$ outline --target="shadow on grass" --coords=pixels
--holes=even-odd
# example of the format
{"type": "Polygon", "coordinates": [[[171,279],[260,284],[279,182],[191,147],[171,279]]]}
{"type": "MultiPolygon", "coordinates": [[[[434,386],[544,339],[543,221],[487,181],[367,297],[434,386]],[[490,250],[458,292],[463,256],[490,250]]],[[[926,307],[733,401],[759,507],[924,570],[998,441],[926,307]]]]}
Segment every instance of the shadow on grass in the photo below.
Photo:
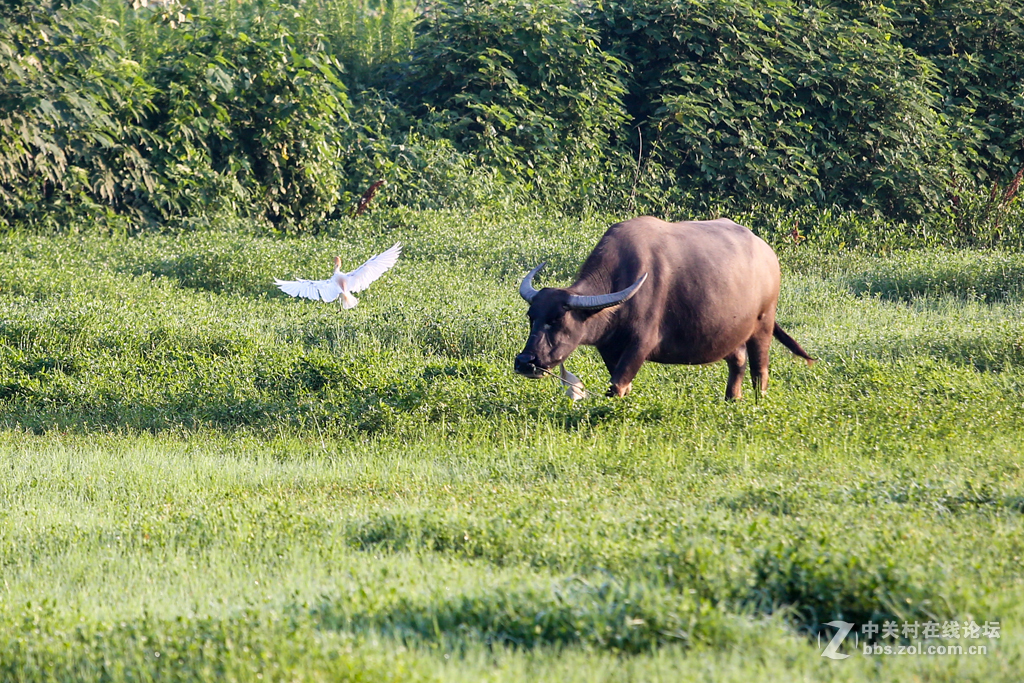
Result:
{"type": "Polygon", "coordinates": [[[324,599],[309,610],[315,622],[325,629],[360,632],[377,632],[409,642],[439,642],[450,649],[474,643],[529,649],[540,646],[583,644],[596,649],[635,655],[665,645],[724,644],[730,640],[726,614],[688,594],[664,590],[638,582],[626,582],[610,579],[593,583],[581,578],[556,580],[547,586],[493,586],[481,591],[442,596],[412,597],[401,595],[372,611],[343,599],[324,599]]]}
{"type": "Polygon", "coordinates": [[[160,277],[174,281],[179,287],[200,292],[233,293],[256,297],[269,296],[288,297],[277,289],[269,279],[254,278],[249,262],[240,246],[233,250],[188,254],[167,258],[146,261],[117,269],[118,271],[138,277],[160,277]]]}
{"type": "Polygon", "coordinates": [[[855,295],[876,295],[888,300],[909,301],[925,296],[936,298],[951,296],[966,300],[990,302],[1021,301],[1024,297],[1024,259],[1016,254],[994,253],[968,253],[910,253],[897,255],[861,272],[845,277],[846,284],[855,295]]]}
{"type": "MultiPolygon", "coordinates": [[[[171,394],[140,399],[111,387],[85,391],[64,376],[56,387],[45,370],[32,374],[17,372],[0,384],[0,424],[38,434],[54,431],[82,433],[121,431],[135,432],[209,428],[227,430],[243,429],[269,432],[310,430],[314,433],[383,435],[418,434],[431,425],[484,427],[497,420],[500,425],[511,423],[556,425],[567,431],[584,431],[600,424],[619,422],[657,423],[665,409],[657,405],[638,408],[608,400],[583,406],[522,397],[501,387],[480,387],[461,377],[438,373],[382,384],[368,383],[332,364],[317,363],[314,359],[300,359],[288,372],[272,375],[254,374],[250,390],[223,387],[183,388],[171,394]]],[[[57,359],[35,364],[42,368],[56,367],[57,359]]]]}

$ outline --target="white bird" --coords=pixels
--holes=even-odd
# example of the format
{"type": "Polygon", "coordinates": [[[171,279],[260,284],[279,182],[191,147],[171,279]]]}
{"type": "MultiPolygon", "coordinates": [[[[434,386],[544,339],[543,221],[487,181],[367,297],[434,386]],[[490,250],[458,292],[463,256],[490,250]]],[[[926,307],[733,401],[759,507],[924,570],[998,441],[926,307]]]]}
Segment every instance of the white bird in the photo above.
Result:
{"type": "Polygon", "coordinates": [[[359,301],[351,294],[364,290],[395,264],[401,252],[401,245],[397,243],[388,250],[371,258],[355,270],[346,274],[341,271],[341,257],[334,257],[335,270],[329,279],[316,281],[308,280],[283,281],[275,278],[274,282],[281,290],[290,296],[332,302],[341,297],[343,308],[350,309],[356,306],[359,301]]]}
{"type": "Polygon", "coordinates": [[[559,378],[565,386],[565,393],[573,402],[583,399],[587,397],[587,392],[581,380],[575,375],[566,369],[563,362],[560,366],[560,371],[559,378]]]}

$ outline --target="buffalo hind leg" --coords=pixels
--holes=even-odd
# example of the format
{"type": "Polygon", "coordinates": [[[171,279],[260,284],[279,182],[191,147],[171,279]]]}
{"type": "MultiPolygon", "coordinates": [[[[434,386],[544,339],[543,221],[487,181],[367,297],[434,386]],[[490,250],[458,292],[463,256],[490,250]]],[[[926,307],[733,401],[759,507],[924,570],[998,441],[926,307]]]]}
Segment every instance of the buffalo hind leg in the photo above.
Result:
{"type": "Polygon", "coordinates": [[[770,333],[766,335],[757,335],[748,340],[746,347],[754,393],[757,399],[767,391],[769,382],[769,350],[771,345],[772,337],[770,333]]]}
{"type": "Polygon", "coordinates": [[[743,379],[747,364],[747,353],[745,345],[741,345],[734,351],[725,357],[729,371],[729,375],[726,390],[726,400],[739,400],[742,396],[742,387],[743,379]]]}

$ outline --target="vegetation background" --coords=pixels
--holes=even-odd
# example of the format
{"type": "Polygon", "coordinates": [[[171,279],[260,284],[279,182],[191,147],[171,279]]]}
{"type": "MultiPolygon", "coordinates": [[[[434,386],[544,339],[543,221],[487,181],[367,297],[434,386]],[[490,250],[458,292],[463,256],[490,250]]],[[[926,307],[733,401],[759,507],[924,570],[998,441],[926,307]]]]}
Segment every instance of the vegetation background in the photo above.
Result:
{"type": "Polygon", "coordinates": [[[242,215],[284,232],[316,232],[327,219],[342,217],[375,181],[387,181],[376,202],[394,206],[439,208],[510,199],[575,211],[749,210],[759,206],[836,208],[908,225],[926,222],[928,234],[963,243],[990,245],[1019,236],[1019,214],[1004,216],[1024,169],[1024,12],[1018,0],[813,2],[789,0],[629,0],[589,1],[463,0],[416,5],[408,0],[203,1],[5,0],[0,16],[0,222],[61,230],[69,217],[86,215],[131,230],[242,215]]]}
{"type": "MultiPolygon", "coordinates": [[[[0,20],[0,680],[355,680],[807,680],[1018,681],[1024,649],[1024,473],[1024,209],[1018,192],[1024,165],[1024,8],[1012,0],[845,2],[632,0],[624,2],[474,0],[432,3],[349,0],[152,3],[3,0],[0,20]],[[670,219],[730,215],[774,245],[784,268],[780,322],[821,361],[811,369],[774,353],[772,392],[762,401],[722,402],[725,368],[645,366],[629,399],[569,402],[552,382],[530,382],[510,372],[526,328],[516,285],[528,268],[545,259],[544,284],[566,284],[609,223],[645,211],[670,219]],[[820,657],[833,620],[941,624],[942,638],[901,635],[900,644],[985,645],[986,655],[820,657]],[[349,311],[283,297],[272,277],[321,277],[336,252],[353,265],[400,240],[404,258],[349,311]],[[961,628],[972,622],[990,627],[976,639],[961,628]]],[[[571,367],[597,393],[607,377],[596,354],[580,349],[571,367]]]]}

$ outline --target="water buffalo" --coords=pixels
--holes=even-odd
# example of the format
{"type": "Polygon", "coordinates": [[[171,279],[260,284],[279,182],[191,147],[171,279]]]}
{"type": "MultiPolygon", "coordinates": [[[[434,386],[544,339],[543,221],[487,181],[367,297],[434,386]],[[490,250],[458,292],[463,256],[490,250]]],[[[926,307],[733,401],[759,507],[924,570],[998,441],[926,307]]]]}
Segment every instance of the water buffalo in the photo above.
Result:
{"type": "Polygon", "coordinates": [[[534,289],[533,279],[544,263],[529,271],[520,285],[520,294],[529,304],[530,333],[524,350],[515,358],[515,371],[530,378],[541,378],[562,362],[581,344],[595,346],[612,376],[608,396],[625,396],[630,390],[633,379],[645,361],[672,364],[705,364],[725,359],[729,369],[726,399],[741,398],[743,376],[749,361],[755,393],[768,388],[769,350],[773,336],[797,356],[814,361],[775,321],[780,284],[780,266],[772,248],[746,228],[726,219],[671,223],[645,216],[619,223],[608,229],[579,271],[576,282],[568,288],[534,289]]]}

